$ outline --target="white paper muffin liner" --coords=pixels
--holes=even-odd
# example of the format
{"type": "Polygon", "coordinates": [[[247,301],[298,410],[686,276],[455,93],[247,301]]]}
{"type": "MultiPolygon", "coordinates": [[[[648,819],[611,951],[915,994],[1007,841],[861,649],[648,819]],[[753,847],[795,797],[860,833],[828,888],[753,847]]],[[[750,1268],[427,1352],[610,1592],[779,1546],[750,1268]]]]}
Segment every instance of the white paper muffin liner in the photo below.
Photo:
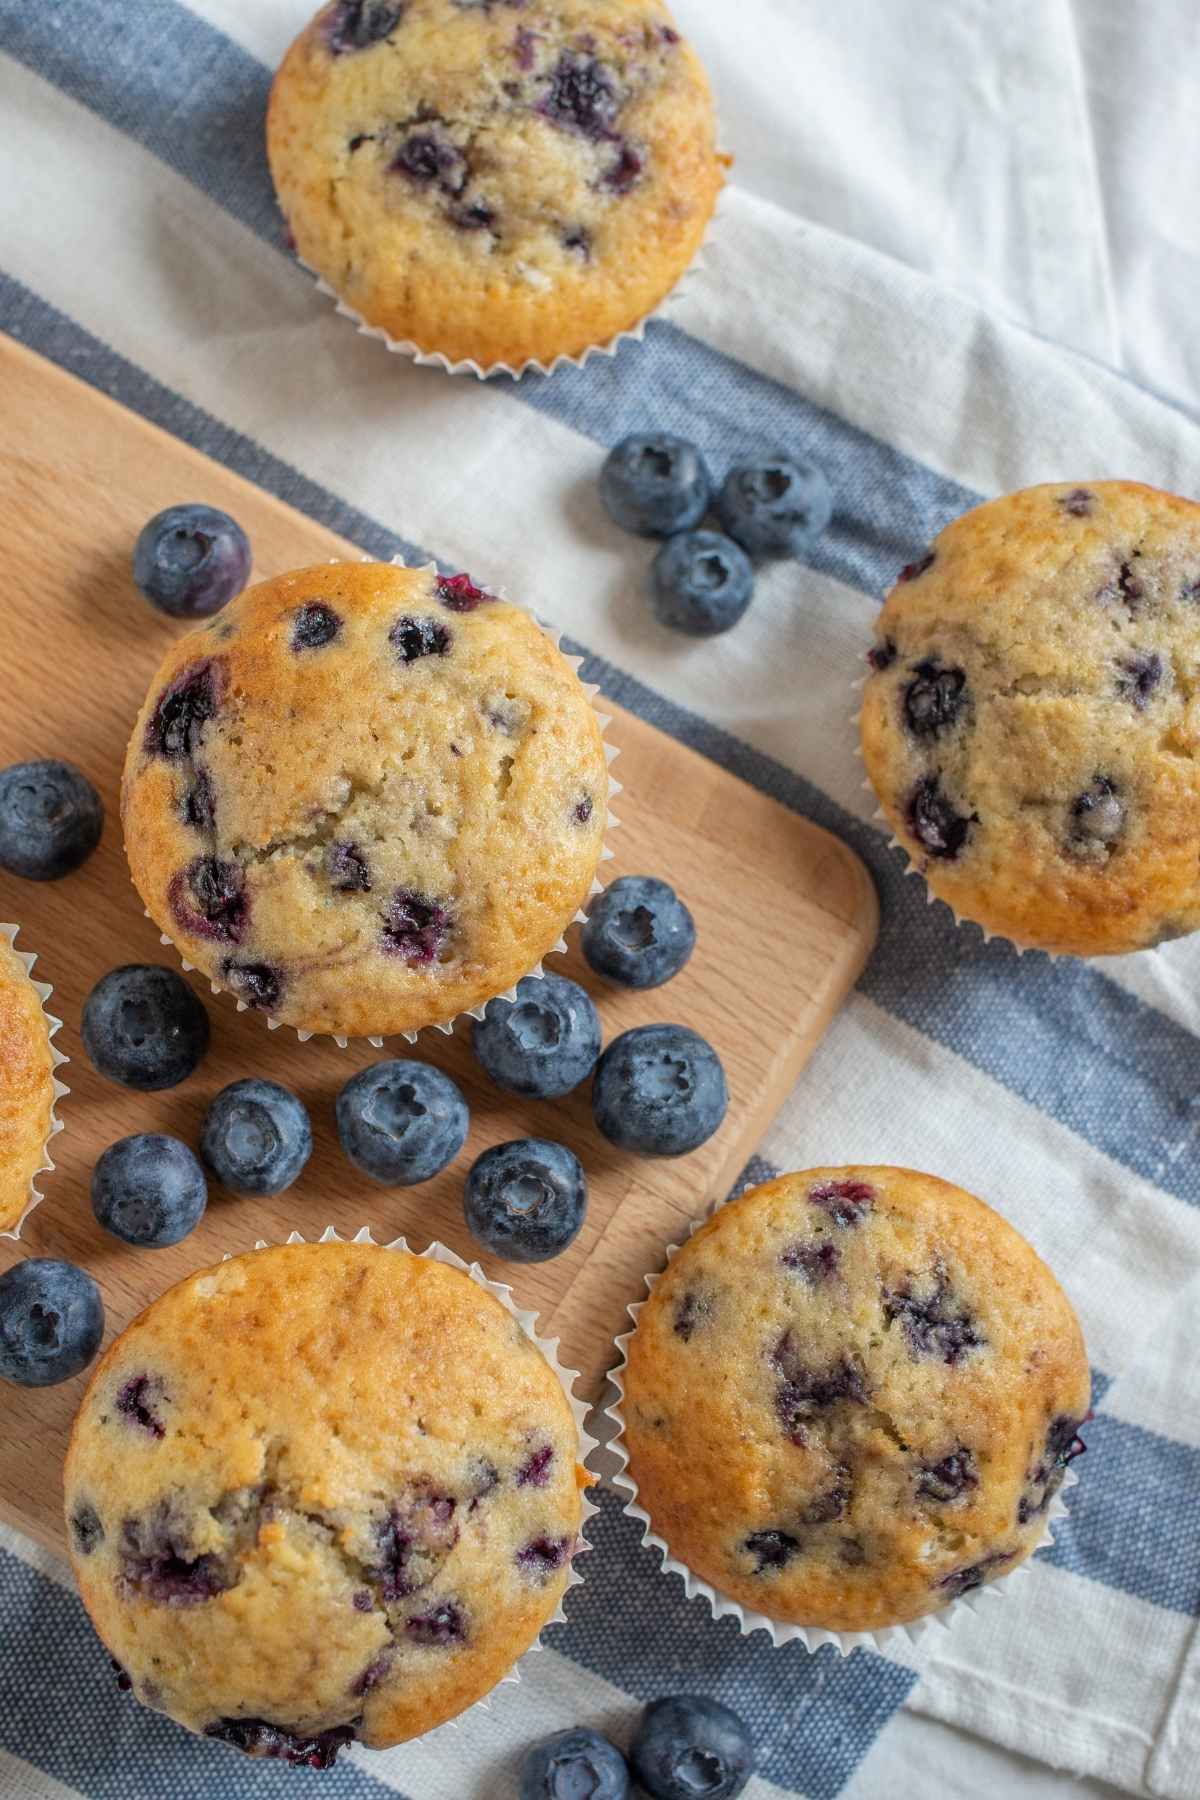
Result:
{"type": "MultiPolygon", "coordinates": [[[[631,326],[623,329],[606,340],[574,354],[560,353],[547,363],[532,357],[515,366],[501,361],[484,366],[474,359],[452,360],[440,352],[423,350],[411,340],[393,339],[383,327],[370,325],[319,273],[297,255],[295,260],[313,279],[318,291],[331,300],[337,313],[351,321],[359,334],[378,341],[391,353],[403,357],[420,366],[436,366],[449,375],[470,375],[482,381],[503,375],[518,381],[531,372],[547,377],[564,367],[582,369],[592,357],[612,358],[625,343],[642,341],[649,323],[662,316],[685,293],[705,266],[705,259],[723,207],[729,182],[723,179],[701,241],[692,259],[660,301],[631,326]]],[[[727,169],[727,153],[717,147],[716,156],[727,169]]]]}
{"type": "MultiPolygon", "coordinates": [[[[565,953],[569,947],[563,934],[542,957],[509,987],[446,1021],[390,1035],[415,1045],[421,1030],[434,1030],[449,1036],[463,1017],[481,1020],[487,1005],[494,997],[514,1001],[519,980],[544,978],[544,956],[565,953]]],[[[561,652],[562,632],[525,605],[510,598],[502,586],[486,590],[500,600],[529,616],[577,676],[584,658],[561,652]]],[[[609,774],[606,801],[605,840],[598,855],[597,870],[614,857],[607,836],[622,823],[611,811],[610,801],[622,791],[622,784],[609,774]]],[[[315,1037],[330,1037],[339,1048],[346,1049],[351,1042],[365,1042],[378,1050],[385,1046],[385,1037],[376,1035],[352,1039],[343,1034],[320,1033],[288,1025],[302,1044],[315,1037]]],[[[595,704],[600,686],[579,681],[592,706],[603,738],[613,717],[595,704]]],[[[206,973],[188,960],[170,935],[159,930],[160,944],[175,951],[185,972],[206,973]]],[[[393,565],[421,573],[440,573],[435,562],[413,565],[398,554],[390,559],[393,565]]],[[[620,753],[620,747],[605,741],[602,748],[609,769],[620,753]]],[[[592,880],[588,897],[593,900],[606,886],[597,873],[592,880]]],[[[205,974],[214,995],[232,992],[216,980],[205,974]]],[[[275,1032],[285,1023],[263,1012],[267,1028],[275,1032]]],[[[587,912],[580,908],[566,925],[586,922],[587,912]]],[[[242,997],[234,995],[238,1012],[253,1010],[242,997]]],[[[143,906],[144,916],[152,918],[149,909],[143,906]]],[[[379,559],[363,556],[364,563],[379,559]]]]}
{"type": "MultiPolygon", "coordinates": [[[[53,1074],[52,1079],[52,1100],[49,1129],[43,1151],[43,1159],[31,1176],[29,1197],[23,1211],[13,1226],[0,1230],[0,1239],[18,1240],[25,1223],[44,1197],[37,1184],[37,1176],[54,1170],[55,1165],[49,1151],[50,1142],[65,1126],[56,1113],[56,1102],[67,1096],[70,1089],[53,1074]]],[[[35,954],[17,949],[16,940],[20,927],[15,924],[0,924],[0,935],[6,938],[25,967],[40,1002],[47,1028],[52,1070],[65,1065],[69,1059],[53,1043],[54,1036],[61,1028],[62,1021],[47,1010],[47,1002],[51,999],[53,991],[50,984],[32,979],[32,970],[37,959],[35,954]]]]}
{"type": "MultiPolygon", "coordinates": [[[[589,1407],[574,1391],[580,1373],[565,1366],[558,1356],[560,1338],[544,1338],[536,1332],[537,1312],[518,1307],[511,1286],[490,1280],[477,1262],[469,1264],[450,1248],[433,1239],[421,1253],[412,1250],[403,1235],[381,1244],[366,1225],[347,1238],[329,1225],[314,1240],[295,1230],[284,1239],[285,1244],[342,1242],[361,1243],[445,1264],[466,1274],[475,1284],[498,1300],[542,1354],[562,1387],[576,1424],[579,1441],[577,1463],[585,1463],[598,1446],[586,1427],[589,1407]]],[[[545,1648],[544,1634],[551,1626],[566,1622],[565,1595],[585,1581],[576,1564],[579,1556],[594,1549],[582,1529],[598,1509],[585,1490],[581,1492],[581,1517],[566,1588],[553,1615],[546,1621],[534,1642],[488,1692],[442,1725],[458,1725],[474,1710],[488,1710],[499,1688],[521,1682],[520,1666],[525,1657],[545,1648]]],[[[256,1239],[253,1250],[272,1247],[270,1240],[256,1239]]],[[[237,1253],[227,1252],[221,1260],[226,1261],[237,1253]]]]}
{"type": "MultiPolygon", "coordinates": [[[[905,860],[905,875],[921,879],[929,906],[937,903],[946,906],[959,930],[970,924],[981,932],[985,944],[996,941],[1006,944],[1020,957],[1027,952],[1039,951],[1053,962],[1068,954],[1047,949],[1043,946],[1023,943],[1005,934],[998,932],[959,912],[951,903],[933,891],[921,866],[914,861],[907,848],[895,834],[883,806],[877,804],[872,816],[872,822],[883,826],[887,833],[888,848],[898,852],[905,860]]],[[[869,676],[861,675],[851,682],[851,691],[859,702],[858,709],[851,714],[850,723],[855,735],[854,754],[860,761],[864,761],[861,743],[861,693],[869,676]]],[[[879,796],[871,779],[864,775],[861,788],[878,802],[879,796]]]]}
{"type": "MultiPolygon", "coordinates": [[[[662,1572],[680,1575],[688,1600],[699,1596],[707,1602],[716,1621],[732,1616],[744,1636],[763,1629],[775,1648],[799,1642],[811,1653],[831,1644],[845,1657],[858,1648],[874,1649],[884,1654],[899,1647],[919,1645],[932,1631],[949,1629],[960,1608],[974,1613],[980,1605],[1007,1598],[1011,1583],[1028,1573],[1031,1557],[1053,1540],[1053,1525],[1068,1512],[1063,1495],[1079,1479],[1068,1465],[1062,1484],[1047,1508],[1042,1536],[1027,1557],[1010,1573],[959,1596],[937,1611],[907,1623],[869,1631],[845,1632],[781,1621],[745,1607],[704,1580],[671,1553],[668,1542],[654,1530],[650,1513],[639,1503],[637,1485],[629,1471],[630,1459],[625,1437],[624,1402],[628,1346],[635,1333],[645,1300],[632,1303],[626,1308],[634,1325],[614,1340],[621,1360],[608,1374],[619,1396],[603,1412],[614,1428],[609,1446],[622,1465],[612,1481],[626,1498],[623,1511],[643,1525],[641,1542],[660,1552],[662,1572]]],[[[711,1217],[730,1201],[720,1200],[690,1226],[689,1238],[711,1217]]],[[[653,1292],[662,1272],[645,1276],[647,1291],[653,1292]]],[[[681,1245],[666,1246],[667,1263],[678,1253],[681,1245]]]]}

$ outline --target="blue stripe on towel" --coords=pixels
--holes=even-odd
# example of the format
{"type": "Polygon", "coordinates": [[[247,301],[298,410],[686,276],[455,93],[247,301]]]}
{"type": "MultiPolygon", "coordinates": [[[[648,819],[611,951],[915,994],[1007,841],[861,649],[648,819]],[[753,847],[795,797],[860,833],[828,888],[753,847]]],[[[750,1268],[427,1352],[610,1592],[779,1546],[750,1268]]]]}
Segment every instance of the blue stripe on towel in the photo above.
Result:
{"type": "MultiPolygon", "coordinates": [[[[1026,956],[1017,975],[1015,953],[999,940],[985,946],[977,929],[956,929],[946,907],[927,905],[923,885],[902,875],[902,864],[872,827],[853,817],[795,772],[586,651],[585,678],[598,682],[607,696],[752,784],[847,839],[868,863],[882,895],[879,945],[859,985],[864,993],[898,1018],[945,1046],[1127,1168],[1191,1204],[1200,1203],[1200,1157],[1185,1153],[1200,1128],[1200,1089],[1193,1079],[1198,1043],[1192,1034],[1106,979],[1094,965],[1026,956]]],[[[0,274],[0,321],[13,335],[95,386],[382,559],[398,552],[415,561],[429,553],[406,542],[263,448],[141,371],[14,280],[0,274]]],[[[647,343],[642,358],[652,362],[655,349],[647,343]]]]}

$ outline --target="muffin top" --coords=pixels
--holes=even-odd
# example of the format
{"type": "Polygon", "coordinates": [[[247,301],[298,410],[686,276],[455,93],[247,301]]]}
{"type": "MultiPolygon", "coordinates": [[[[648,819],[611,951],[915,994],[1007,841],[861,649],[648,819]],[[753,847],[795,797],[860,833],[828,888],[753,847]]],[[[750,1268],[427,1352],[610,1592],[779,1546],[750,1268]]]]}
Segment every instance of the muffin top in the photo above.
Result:
{"type": "Polygon", "coordinates": [[[33,1177],[47,1166],[46,1144],[52,1130],[52,1113],[57,1089],[53,1071],[60,1060],[51,1046],[49,1025],[38,989],[27,971],[26,963],[6,935],[0,935],[0,1231],[14,1231],[31,1200],[33,1177]]]}
{"type": "Polygon", "coordinates": [[[459,576],[382,564],[322,564],[251,588],[207,626],[177,640],[153,681],[127,753],[123,798],[125,836],[133,879],[152,917],[191,963],[248,1003],[302,1030],[350,1036],[387,1035],[446,1021],[508,988],[553,947],[587,895],[603,847],[608,775],[598,719],[570,665],[528,615],[459,576]]]}
{"type": "Polygon", "coordinates": [[[125,1330],[96,1368],[75,1422],[64,1476],[70,1550],[85,1604],[105,1645],[126,1670],[138,1699],[194,1729],[253,1752],[320,1761],[352,1737],[382,1748],[430,1729],[484,1695],[534,1639],[562,1599],[581,1517],[578,1434],[559,1378],[509,1312],[465,1274],[443,1264],[368,1244],[294,1244],[239,1256],[175,1285],[125,1330]]]}
{"type": "Polygon", "coordinates": [[[880,613],[861,719],[866,767],[892,829],[937,895],[961,914],[1022,945],[1085,955],[1133,951],[1198,928],[1200,909],[1200,505],[1145,486],[1114,481],[1036,486],[983,505],[948,525],[921,560],[904,571],[880,613]]]}
{"type": "Polygon", "coordinates": [[[1037,1546],[1088,1405],[1091,1381],[1078,1322],[1053,1276],[1025,1241],[982,1201],[932,1176],[890,1167],[842,1167],[782,1176],[722,1208],[674,1257],[640,1313],[625,1372],[625,1437],[639,1498],[675,1558],[740,1605],[780,1621],[844,1631],[872,1630],[914,1619],[1015,1568],[1037,1546]]]}
{"type": "Polygon", "coordinates": [[[662,300],[698,249],[722,181],[711,96],[702,67],[658,0],[337,0],[320,12],[291,47],[274,82],[268,120],[268,150],[276,189],[299,255],[368,323],[417,348],[489,367],[577,354],[633,326],[662,300]]]}

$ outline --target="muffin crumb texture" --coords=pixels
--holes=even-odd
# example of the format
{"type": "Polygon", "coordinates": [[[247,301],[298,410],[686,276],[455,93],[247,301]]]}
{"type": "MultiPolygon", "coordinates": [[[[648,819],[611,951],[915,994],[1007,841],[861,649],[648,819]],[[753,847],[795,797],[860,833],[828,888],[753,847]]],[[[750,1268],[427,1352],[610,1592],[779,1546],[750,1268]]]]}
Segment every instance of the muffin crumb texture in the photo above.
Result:
{"type": "Polygon", "coordinates": [[[377,564],[319,564],[250,589],[209,626],[177,640],[155,678],[128,748],[122,810],[132,876],[151,916],[189,961],[241,1001],[301,1030],[349,1036],[391,1035],[443,1022],[509,988],[551,950],[587,896],[602,851],[609,778],[599,724],[582,683],[532,618],[463,576],[377,564]]]}
{"type": "Polygon", "coordinates": [[[579,1436],[557,1375],[507,1311],[461,1272],[438,1263],[362,1244],[284,1246],[238,1257],[175,1286],[127,1329],[97,1367],[75,1424],[65,1475],[68,1539],[82,1595],[97,1630],[143,1704],[252,1754],[323,1766],[352,1738],[383,1748],[430,1729],[482,1697],[536,1638],[565,1591],[580,1522],[579,1436]]]}
{"type": "Polygon", "coordinates": [[[58,1061],[50,1041],[50,1027],[37,990],[23,960],[6,936],[0,936],[0,1103],[0,1231],[13,1231],[31,1201],[34,1176],[46,1166],[46,1146],[52,1130],[55,1089],[54,1069],[58,1061]]]}
{"type": "Polygon", "coordinates": [[[1103,481],[1037,486],[984,504],[945,527],[926,554],[904,570],[880,613],[864,697],[861,740],[867,769],[891,829],[936,894],[962,916],[1023,946],[1082,955],[1125,953],[1190,933],[1200,920],[1200,505],[1133,482],[1103,481]]]}
{"type": "Polygon", "coordinates": [[[675,1255],[640,1313],[625,1368],[625,1438],[638,1497],[674,1558],[745,1608],[783,1622],[854,1633],[912,1621],[1017,1567],[1043,1539],[1050,1503],[1081,1444],[1077,1434],[1089,1407],[1090,1376],[1078,1323],[1056,1280],[1027,1243],[996,1213],[963,1190],[927,1175],[888,1167],[852,1167],[782,1176],[728,1204],[675,1255]]]}
{"type": "Polygon", "coordinates": [[[268,120],[268,147],[274,183],[298,254],[365,320],[402,343],[486,368],[578,354],[634,326],[662,300],[698,250],[722,181],[711,96],[703,69],[658,0],[404,0],[337,0],[322,10],[292,45],[274,82],[268,120]]]}

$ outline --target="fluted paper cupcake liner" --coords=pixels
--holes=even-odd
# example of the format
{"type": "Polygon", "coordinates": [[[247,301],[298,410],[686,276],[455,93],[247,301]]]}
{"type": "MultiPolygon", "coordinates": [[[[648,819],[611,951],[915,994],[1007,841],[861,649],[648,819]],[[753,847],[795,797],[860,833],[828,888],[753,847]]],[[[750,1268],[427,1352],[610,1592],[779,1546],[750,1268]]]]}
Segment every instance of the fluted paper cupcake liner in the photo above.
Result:
{"type": "MultiPolygon", "coordinates": [[[[299,1231],[289,1232],[285,1244],[341,1242],[360,1243],[445,1264],[464,1273],[478,1286],[499,1301],[541,1353],[562,1387],[575,1421],[579,1442],[577,1462],[585,1463],[598,1446],[586,1428],[589,1406],[574,1393],[580,1374],[561,1363],[558,1352],[561,1339],[541,1337],[536,1330],[537,1312],[519,1307],[509,1285],[490,1280],[477,1262],[469,1263],[439,1241],[433,1239],[421,1253],[412,1250],[403,1235],[380,1244],[367,1225],[348,1237],[329,1225],[312,1241],[299,1231]]],[[[581,1494],[581,1516],[566,1589],[553,1615],[545,1622],[537,1638],[490,1691],[444,1724],[458,1725],[475,1709],[488,1710],[493,1697],[500,1687],[521,1682],[520,1666],[524,1658],[544,1648],[543,1635],[551,1626],[565,1622],[565,1595],[585,1580],[577,1566],[577,1557],[593,1549],[582,1528],[598,1510],[585,1489],[581,1494]]],[[[269,1240],[257,1239],[252,1247],[256,1250],[272,1247],[269,1240]]],[[[223,1259],[228,1261],[234,1253],[228,1251],[223,1259]]]]}
{"type": "MultiPolygon", "coordinates": [[[[699,1597],[707,1602],[716,1621],[732,1616],[744,1636],[764,1629],[775,1648],[798,1642],[811,1652],[831,1644],[845,1657],[858,1648],[872,1648],[885,1654],[901,1645],[912,1647],[938,1629],[949,1629],[960,1608],[974,1613],[980,1605],[1007,1598],[1011,1583],[1028,1573],[1031,1557],[1053,1540],[1053,1527],[1067,1512],[1063,1495],[1078,1479],[1070,1468],[1046,1512],[1044,1532],[1034,1549],[1011,1573],[959,1596],[937,1611],[907,1623],[860,1632],[842,1632],[823,1627],[794,1624],[745,1607],[703,1579],[672,1554],[668,1542],[654,1530],[651,1514],[639,1503],[639,1489],[630,1472],[630,1459],[625,1437],[625,1371],[628,1360],[627,1348],[635,1333],[645,1300],[627,1306],[633,1328],[614,1339],[620,1360],[608,1374],[619,1395],[605,1410],[604,1416],[614,1428],[609,1445],[622,1465],[613,1480],[625,1499],[623,1510],[643,1526],[641,1542],[660,1552],[663,1574],[676,1573],[682,1578],[687,1599],[699,1597]]],[[[689,1237],[728,1201],[721,1200],[690,1226],[689,1237]]],[[[648,1292],[653,1292],[662,1272],[644,1277],[648,1292]]],[[[682,1246],[669,1244],[665,1253],[668,1264],[682,1246]]]]}
{"type": "MultiPolygon", "coordinates": [[[[452,360],[441,352],[421,349],[414,341],[392,338],[383,327],[370,325],[325,278],[297,255],[296,260],[313,279],[318,291],[331,300],[337,313],[351,321],[360,335],[377,340],[390,352],[420,365],[438,367],[451,376],[469,375],[483,381],[502,375],[519,380],[531,372],[547,377],[564,367],[581,369],[594,357],[612,358],[625,343],[642,341],[647,327],[680,298],[704,268],[707,251],[723,205],[729,182],[723,180],[701,242],[692,259],[664,296],[632,325],[617,332],[608,339],[576,353],[560,353],[547,362],[531,357],[516,366],[500,361],[485,366],[470,358],[452,360]]],[[[727,165],[727,155],[718,149],[717,156],[727,165]]]]}
{"type": "MultiPolygon", "coordinates": [[[[515,1000],[518,981],[544,978],[544,956],[566,953],[568,946],[563,934],[542,957],[507,988],[445,1021],[390,1035],[415,1045],[421,1030],[434,1030],[449,1036],[463,1017],[481,1020],[491,999],[515,1000]]],[[[562,631],[539,616],[532,608],[510,598],[503,587],[488,590],[498,599],[529,616],[577,675],[584,658],[561,652],[562,631]]],[[[597,869],[614,857],[606,837],[622,823],[612,812],[609,802],[622,791],[622,785],[609,773],[606,801],[605,839],[597,860],[597,869]]],[[[352,1041],[365,1043],[382,1050],[386,1038],[375,1034],[352,1040],[345,1034],[317,1033],[309,1029],[289,1026],[302,1044],[316,1036],[329,1037],[343,1050],[352,1041]]],[[[579,682],[592,706],[603,737],[613,717],[595,704],[599,684],[579,682]]],[[[201,972],[184,955],[171,936],[160,930],[160,944],[175,951],[185,972],[201,972]]],[[[411,566],[399,554],[390,560],[396,566],[421,572],[438,572],[435,562],[411,566]]],[[[606,762],[610,769],[621,747],[605,742],[603,748],[606,762]]],[[[594,874],[589,891],[589,900],[602,892],[605,884],[594,874]]],[[[213,995],[231,992],[210,976],[206,975],[213,995]]],[[[268,1030],[275,1031],[285,1022],[263,1013],[268,1030]]],[[[587,913],[580,908],[566,926],[587,921],[587,913]]],[[[246,1001],[234,995],[238,1012],[252,1010],[246,1001]]],[[[148,908],[142,907],[146,918],[152,918],[148,908]]],[[[362,560],[368,562],[378,560],[365,555],[362,560]]]]}
{"type": "MultiPolygon", "coordinates": [[[[52,1074],[52,1100],[49,1128],[43,1150],[43,1160],[32,1173],[27,1203],[14,1225],[0,1231],[0,1238],[19,1240],[23,1226],[44,1197],[37,1184],[37,1176],[54,1171],[55,1165],[49,1151],[50,1141],[64,1129],[63,1121],[57,1117],[56,1103],[69,1094],[69,1088],[52,1074]]],[[[39,1000],[47,1028],[52,1071],[64,1065],[70,1060],[53,1043],[54,1036],[61,1029],[62,1021],[47,1010],[47,1002],[51,999],[53,990],[50,984],[33,979],[32,970],[37,959],[36,954],[17,949],[16,940],[20,927],[15,924],[0,924],[0,931],[24,966],[39,1000]]]]}
{"type": "MultiPolygon", "coordinates": [[[[905,861],[905,876],[916,876],[922,882],[928,905],[939,903],[947,908],[959,930],[969,923],[981,932],[985,944],[997,941],[1008,945],[1019,956],[1038,949],[1052,961],[1057,961],[1062,953],[1046,949],[1042,946],[1025,944],[1003,933],[998,932],[959,912],[948,900],[933,891],[922,867],[914,861],[906,846],[895,834],[890,821],[882,805],[877,804],[871,816],[873,822],[886,828],[888,848],[900,853],[905,861]]],[[[854,754],[862,762],[861,725],[862,712],[860,699],[859,709],[850,714],[850,723],[855,735],[854,754]]],[[[852,693],[859,698],[869,676],[861,675],[850,684],[852,693]]],[[[861,788],[878,802],[879,796],[871,779],[864,775],[861,788]]]]}

